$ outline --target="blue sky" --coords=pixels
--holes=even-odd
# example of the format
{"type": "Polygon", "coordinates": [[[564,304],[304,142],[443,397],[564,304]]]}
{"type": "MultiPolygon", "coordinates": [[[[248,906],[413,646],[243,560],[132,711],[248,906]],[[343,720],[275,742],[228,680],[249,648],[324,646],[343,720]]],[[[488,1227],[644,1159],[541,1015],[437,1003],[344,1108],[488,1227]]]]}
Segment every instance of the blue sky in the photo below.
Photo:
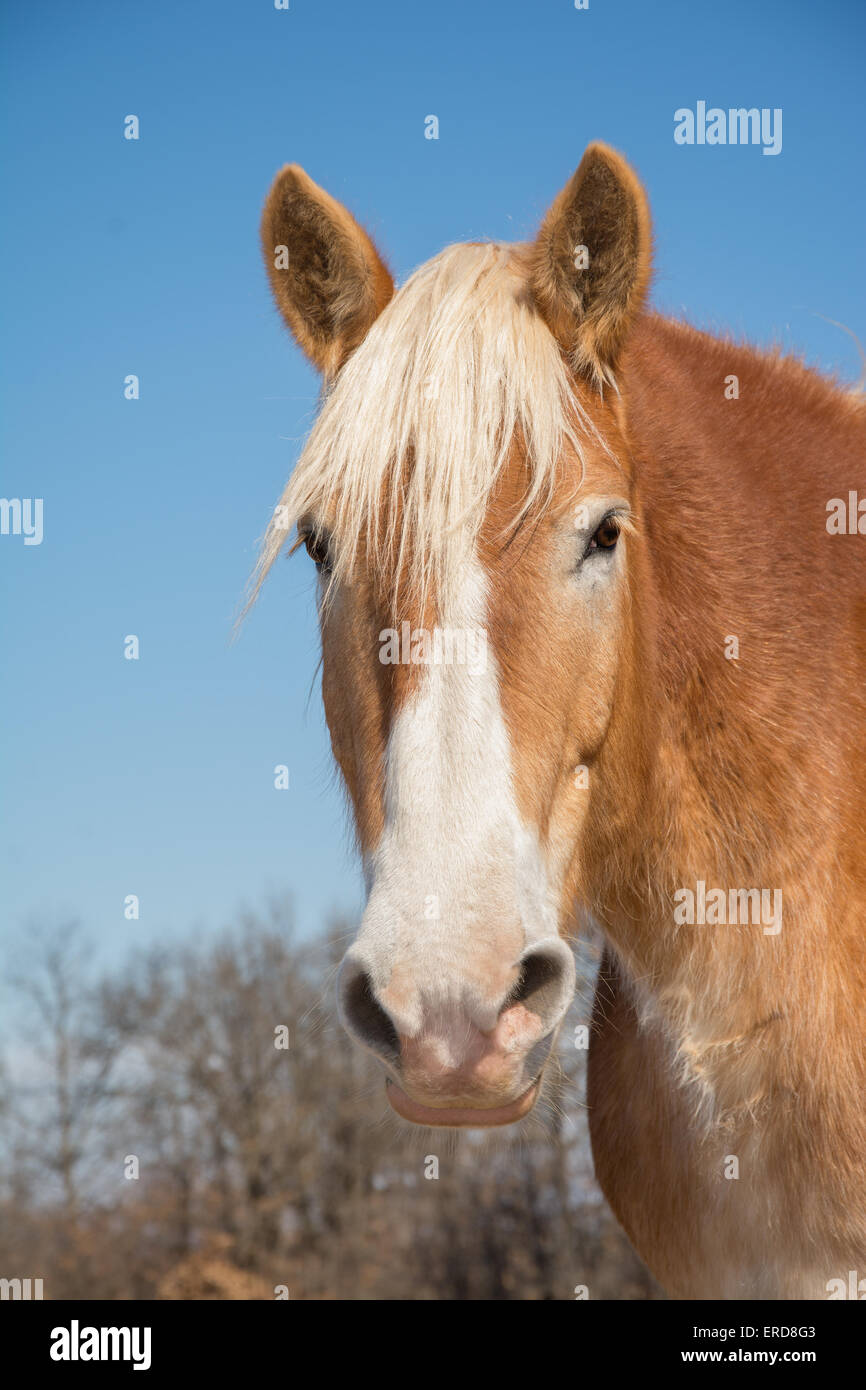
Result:
{"type": "Polygon", "coordinates": [[[399,277],[455,239],[528,237],[591,139],[604,138],[631,158],[649,190],[656,231],[655,305],[766,344],[776,340],[853,381],[861,370],[856,345],[817,315],[843,322],[866,341],[862,262],[866,199],[862,149],[865,10],[860,1],[708,4],[596,0],[582,13],[568,0],[415,3],[294,0],[286,13],[267,0],[151,0],[147,5],[6,3],[2,71],[3,234],[2,495],[44,498],[44,542],[36,547],[2,535],[4,820],[0,872],[8,933],[30,920],[80,916],[103,952],[225,923],[243,905],[259,907],[270,894],[292,893],[302,931],[316,931],[329,911],[359,904],[360,886],[320,708],[311,568],[302,555],[279,565],[237,643],[231,625],[261,533],[314,414],[318,382],[284,331],[269,300],[258,250],[258,214],[270,180],[284,161],[296,160],[367,223],[399,277]],[[770,158],[754,147],[679,147],[673,142],[674,110],[696,104],[783,108],[783,152],[770,158]],[[275,764],[290,766],[290,790],[273,789],[275,764]],[[140,895],[140,920],[123,919],[126,894],[140,895]],[[125,115],[140,116],[140,140],[123,139],[125,115]],[[126,374],[140,376],[141,399],[124,400],[126,374]],[[123,638],[139,636],[140,661],[124,660],[123,638]],[[439,141],[423,138],[428,114],[440,119],[439,141]]]}

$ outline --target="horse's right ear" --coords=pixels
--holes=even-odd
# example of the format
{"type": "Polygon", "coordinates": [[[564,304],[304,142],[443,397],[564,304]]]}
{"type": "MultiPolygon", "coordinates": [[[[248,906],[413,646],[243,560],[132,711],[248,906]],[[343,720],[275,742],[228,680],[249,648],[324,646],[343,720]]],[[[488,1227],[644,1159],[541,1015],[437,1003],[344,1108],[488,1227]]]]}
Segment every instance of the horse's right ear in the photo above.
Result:
{"type": "Polygon", "coordinates": [[[261,226],[262,247],[269,279],[278,307],[296,340],[315,366],[329,378],[335,375],[393,295],[393,280],[368,235],[342,205],[312,181],[299,165],[288,165],[277,175],[266,201],[261,226]]]}
{"type": "Polygon", "coordinates": [[[598,381],[609,380],[630,327],[643,304],[650,276],[651,240],[650,217],[645,193],[636,175],[622,157],[603,143],[590,144],[576,172],[549,209],[532,249],[531,290],[540,311],[576,369],[598,381]]]}

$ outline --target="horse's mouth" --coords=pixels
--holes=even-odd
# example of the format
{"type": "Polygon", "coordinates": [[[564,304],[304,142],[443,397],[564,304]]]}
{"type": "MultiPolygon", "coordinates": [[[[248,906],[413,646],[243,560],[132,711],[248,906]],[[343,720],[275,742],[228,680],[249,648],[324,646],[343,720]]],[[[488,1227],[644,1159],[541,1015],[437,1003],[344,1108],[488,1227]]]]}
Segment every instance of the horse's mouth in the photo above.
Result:
{"type": "Polygon", "coordinates": [[[529,1088],[516,1099],[504,1105],[487,1109],[449,1106],[427,1106],[411,1098],[389,1077],[386,1081],[386,1093],[392,1107],[402,1118],[422,1126],[473,1128],[484,1128],[508,1125],[521,1119],[529,1113],[536,1101],[540,1088],[540,1078],[536,1079],[529,1088]]]}

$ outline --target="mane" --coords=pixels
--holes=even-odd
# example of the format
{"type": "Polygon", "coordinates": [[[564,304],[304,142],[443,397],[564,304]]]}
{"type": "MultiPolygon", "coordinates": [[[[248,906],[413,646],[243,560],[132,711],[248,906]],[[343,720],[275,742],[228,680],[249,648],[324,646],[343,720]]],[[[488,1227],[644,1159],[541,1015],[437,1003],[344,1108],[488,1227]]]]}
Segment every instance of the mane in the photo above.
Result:
{"type": "Polygon", "coordinates": [[[530,482],[514,528],[534,507],[547,505],[553,495],[565,442],[570,442],[582,467],[581,436],[595,428],[579,406],[559,347],[526,292],[519,245],[455,244],[419,268],[385,308],[331,387],[265,534],[251,589],[251,604],[292,529],[299,525],[327,528],[333,540],[333,581],[345,580],[359,560],[396,591],[399,576],[406,576],[412,589],[425,597],[431,585],[441,593],[470,553],[517,434],[529,460],[530,482]]]}

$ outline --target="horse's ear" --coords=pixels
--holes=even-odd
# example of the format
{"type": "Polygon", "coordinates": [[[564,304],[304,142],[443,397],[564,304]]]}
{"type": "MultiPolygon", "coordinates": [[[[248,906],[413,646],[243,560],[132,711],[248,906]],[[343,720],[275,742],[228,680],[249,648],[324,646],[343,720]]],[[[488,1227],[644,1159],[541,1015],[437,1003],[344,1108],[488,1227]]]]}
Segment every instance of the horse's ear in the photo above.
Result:
{"type": "Polygon", "coordinates": [[[299,165],[288,165],[278,173],[266,201],[261,226],[262,247],[268,274],[277,305],[299,345],[321,373],[333,377],[361,341],[394,292],[393,280],[368,235],[342,205],[312,181],[299,165]]]}
{"type": "Polygon", "coordinates": [[[609,377],[633,321],[643,304],[650,275],[651,240],[650,215],[644,190],[631,168],[617,153],[602,143],[590,144],[576,172],[549,209],[532,249],[531,289],[544,318],[577,369],[600,381],[609,377]]]}

